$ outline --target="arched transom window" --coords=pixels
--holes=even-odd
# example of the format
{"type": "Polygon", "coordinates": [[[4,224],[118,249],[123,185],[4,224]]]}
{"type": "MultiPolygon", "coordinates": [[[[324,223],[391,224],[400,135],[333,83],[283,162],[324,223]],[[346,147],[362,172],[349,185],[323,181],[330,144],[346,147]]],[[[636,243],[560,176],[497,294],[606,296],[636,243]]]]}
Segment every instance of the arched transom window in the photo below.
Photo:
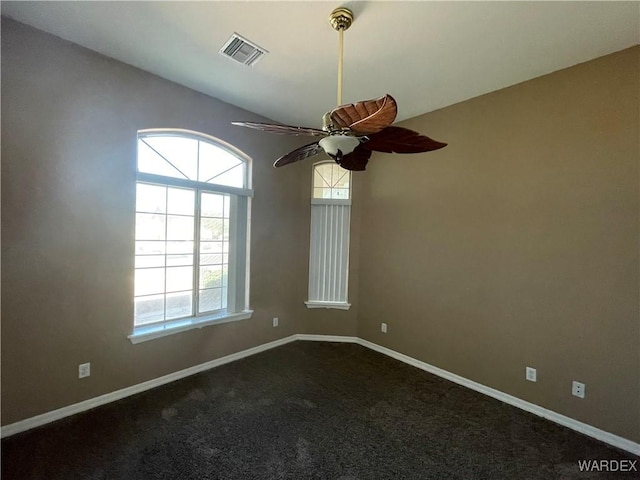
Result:
{"type": "Polygon", "coordinates": [[[350,199],[350,178],[351,172],[342,168],[333,161],[316,164],[314,167],[313,180],[313,198],[318,199],[350,199]]]}

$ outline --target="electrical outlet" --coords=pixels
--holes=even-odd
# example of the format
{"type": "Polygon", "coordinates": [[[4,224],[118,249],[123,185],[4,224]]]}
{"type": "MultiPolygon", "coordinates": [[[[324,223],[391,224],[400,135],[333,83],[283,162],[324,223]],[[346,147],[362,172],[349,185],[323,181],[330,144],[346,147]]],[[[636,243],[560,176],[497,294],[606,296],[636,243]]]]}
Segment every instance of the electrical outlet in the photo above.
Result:
{"type": "Polygon", "coordinates": [[[580,382],[574,381],[573,380],[572,387],[572,394],[577,397],[582,398],[586,397],[585,396],[585,384],[580,382]]]}
{"type": "Polygon", "coordinates": [[[537,382],[537,372],[535,368],[530,367],[526,367],[526,380],[533,382],[537,382]]]}
{"type": "Polygon", "coordinates": [[[79,364],[78,374],[78,378],[84,378],[90,376],[90,363],[79,364]]]}
{"type": "Polygon", "coordinates": [[[381,323],[381,332],[383,333],[387,333],[387,324],[385,323],[381,323]]]}
{"type": "Polygon", "coordinates": [[[277,317],[273,317],[273,327],[278,327],[279,323],[279,318],[277,317]]]}

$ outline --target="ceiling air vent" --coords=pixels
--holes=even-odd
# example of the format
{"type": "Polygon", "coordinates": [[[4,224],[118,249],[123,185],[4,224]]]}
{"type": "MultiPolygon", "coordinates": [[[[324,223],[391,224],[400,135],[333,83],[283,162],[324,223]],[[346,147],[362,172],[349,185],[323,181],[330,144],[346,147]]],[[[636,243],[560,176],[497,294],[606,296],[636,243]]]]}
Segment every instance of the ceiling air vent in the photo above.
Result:
{"type": "Polygon", "coordinates": [[[247,66],[254,66],[268,51],[249,41],[236,33],[234,33],[219,51],[219,53],[247,66]]]}

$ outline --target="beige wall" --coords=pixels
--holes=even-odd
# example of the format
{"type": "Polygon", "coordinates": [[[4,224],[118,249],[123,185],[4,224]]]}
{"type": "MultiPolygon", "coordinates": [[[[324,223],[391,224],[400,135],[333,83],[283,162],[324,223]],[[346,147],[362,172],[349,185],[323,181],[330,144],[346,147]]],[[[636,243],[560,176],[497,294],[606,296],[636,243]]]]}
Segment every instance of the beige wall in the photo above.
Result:
{"type": "Polygon", "coordinates": [[[229,124],[230,120],[263,120],[258,116],[11,21],[2,22],[2,424],[7,424],[154,378],[298,332],[306,310],[303,304],[306,288],[309,218],[307,206],[300,201],[301,186],[306,180],[306,165],[295,165],[276,171],[271,165],[275,158],[300,144],[299,140],[240,129],[229,124]],[[251,246],[251,305],[255,312],[252,319],[195,330],[136,345],[126,339],[132,328],[134,194],[136,130],[157,127],[185,128],[213,135],[240,148],[253,159],[254,198],[252,203],[251,246]],[[91,378],[77,379],[78,363],[91,362],[91,378]],[[280,328],[271,327],[271,317],[280,317],[280,328]]]}
{"type": "Polygon", "coordinates": [[[363,338],[634,441],[640,441],[640,342],[638,253],[640,126],[639,122],[640,48],[633,48],[434,112],[400,124],[449,143],[442,151],[410,156],[376,155],[370,162],[363,194],[360,239],[359,335],[363,338]],[[586,398],[582,400],[571,395],[572,379],[586,383],[586,398]],[[525,365],[537,368],[538,383],[525,382],[525,365]],[[380,334],[380,322],[388,322],[389,334],[380,334]]]}

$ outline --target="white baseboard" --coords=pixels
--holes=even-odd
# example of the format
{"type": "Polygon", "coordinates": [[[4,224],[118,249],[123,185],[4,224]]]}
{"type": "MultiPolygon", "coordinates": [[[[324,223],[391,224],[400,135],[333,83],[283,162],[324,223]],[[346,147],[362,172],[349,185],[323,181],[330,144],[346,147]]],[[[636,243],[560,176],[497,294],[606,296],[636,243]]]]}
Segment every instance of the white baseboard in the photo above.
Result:
{"type": "Polygon", "coordinates": [[[320,335],[314,334],[295,334],[296,340],[311,341],[335,342],[348,343],[360,343],[361,339],[357,337],[351,336],[320,335]]]}
{"type": "Polygon", "coordinates": [[[296,335],[291,336],[280,339],[191,367],[151,380],[90,399],[4,426],[0,428],[0,437],[3,438],[53,422],[78,413],[115,401],[204,371],[292,342],[297,340],[296,335]]]}
{"type": "Polygon", "coordinates": [[[61,419],[177,380],[298,340],[352,343],[358,344],[453,382],[549,420],[566,427],[636,455],[640,455],[640,444],[597,428],[484,385],[465,378],[403,354],[358,337],[308,334],[297,334],[245,350],[129,387],[33,417],[2,427],[0,433],[2,438],[53,422],[61,419]]]}

